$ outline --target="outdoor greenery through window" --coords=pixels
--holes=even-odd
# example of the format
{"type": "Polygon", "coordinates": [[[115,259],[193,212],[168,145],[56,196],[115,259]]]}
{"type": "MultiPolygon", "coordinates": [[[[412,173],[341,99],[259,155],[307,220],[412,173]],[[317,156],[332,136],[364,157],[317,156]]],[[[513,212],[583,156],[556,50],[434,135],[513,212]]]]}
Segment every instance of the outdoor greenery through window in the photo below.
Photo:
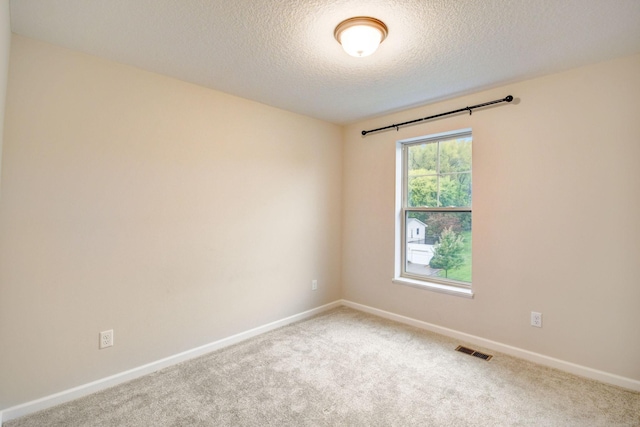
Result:
{"type": "Polygon", "coordinates": [[[402,184],[402,247],[403,277],[466,287],[470,286],[472,279],[472,139],[470,131],[439,137],[430,137],[402,144],[403,169],[402,184]]]}

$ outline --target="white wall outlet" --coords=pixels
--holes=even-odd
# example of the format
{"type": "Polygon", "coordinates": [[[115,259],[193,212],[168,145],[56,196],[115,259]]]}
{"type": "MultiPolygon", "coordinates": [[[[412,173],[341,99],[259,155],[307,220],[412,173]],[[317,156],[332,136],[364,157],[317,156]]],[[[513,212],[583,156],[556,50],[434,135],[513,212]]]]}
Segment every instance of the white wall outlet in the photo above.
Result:
{"type": "Polygon", "coordinates": [[[114,334],[113,330],[110,330],[106,331],[100,332],[99,337],[99,349],[102,349],[113,346],[113,342],[114,334]]]}
{"type": "Polygon", "coordinates": [[[311,288],[314,292],[315,291],[318,289],[318,282],[315,278],[314,280],[312,280],[311,284],[311,288]]]}
{"type": "Polygon", "coordinates": [[[537,312],[531,312],[531,326],[542,328],[542,314],[537,312]]]}

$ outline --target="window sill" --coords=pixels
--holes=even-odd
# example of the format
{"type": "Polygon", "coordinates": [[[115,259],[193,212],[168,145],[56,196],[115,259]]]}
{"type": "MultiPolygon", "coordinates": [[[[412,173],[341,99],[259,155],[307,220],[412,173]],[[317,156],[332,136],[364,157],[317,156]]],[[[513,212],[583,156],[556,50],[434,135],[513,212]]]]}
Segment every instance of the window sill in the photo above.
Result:
{"type": "Polygon", "coordinates": [[[397,277],[392,279],[392,282],[396,284],[404,285],[427,290],[471,299],[475,296],[471,289],[466,289],[448,285],[411,279],[402,277],[397,277]]]}

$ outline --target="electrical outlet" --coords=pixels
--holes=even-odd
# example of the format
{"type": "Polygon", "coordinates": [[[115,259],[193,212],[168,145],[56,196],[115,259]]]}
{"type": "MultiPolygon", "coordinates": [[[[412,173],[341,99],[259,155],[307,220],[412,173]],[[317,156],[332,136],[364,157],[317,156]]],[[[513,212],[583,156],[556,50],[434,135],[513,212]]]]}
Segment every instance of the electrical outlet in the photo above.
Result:
{"type": "Polygon", "coordinates": [[[318,282],[315,278],[314,280],[312,280],[311,284],[311,288],[314,292],[315,291],[318,289],[318,282]]]}
{"type": "Polygon", "coordinates": [[[106,331],[100,332],[99,337],[99,349],[102,349],[113,346],[114,333],[113,330],[110,330],[106,331]]]}
{"type": "Polygon", "coordinates": [[[542,328],[542,314],[537,312],[531,312],[531,326],[542,328]]]}

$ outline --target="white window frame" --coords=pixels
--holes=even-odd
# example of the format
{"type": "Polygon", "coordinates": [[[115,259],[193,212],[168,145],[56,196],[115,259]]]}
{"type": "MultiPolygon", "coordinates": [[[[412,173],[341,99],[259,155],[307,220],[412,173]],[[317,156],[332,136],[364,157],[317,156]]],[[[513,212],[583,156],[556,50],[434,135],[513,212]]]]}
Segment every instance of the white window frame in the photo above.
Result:
{"type": "Polygon", "coordinates": [[[408,207],[407,198],[408,183],[407,178],[407,146],[428,142],[433,142],[465,136],[472,136],[472,130],[469,128],[446,132],[397,141],[396,146],[396,222],[395,245],[395,273],[392,282],[398,284],[469,298],[473,298],[472,284],[453,280],[413,275],[405,271],[406,261],[406,210],[413,211],[442,212],[468,212],[472,214],[472,207],[464,208],[434,208],[408,207]]]}

